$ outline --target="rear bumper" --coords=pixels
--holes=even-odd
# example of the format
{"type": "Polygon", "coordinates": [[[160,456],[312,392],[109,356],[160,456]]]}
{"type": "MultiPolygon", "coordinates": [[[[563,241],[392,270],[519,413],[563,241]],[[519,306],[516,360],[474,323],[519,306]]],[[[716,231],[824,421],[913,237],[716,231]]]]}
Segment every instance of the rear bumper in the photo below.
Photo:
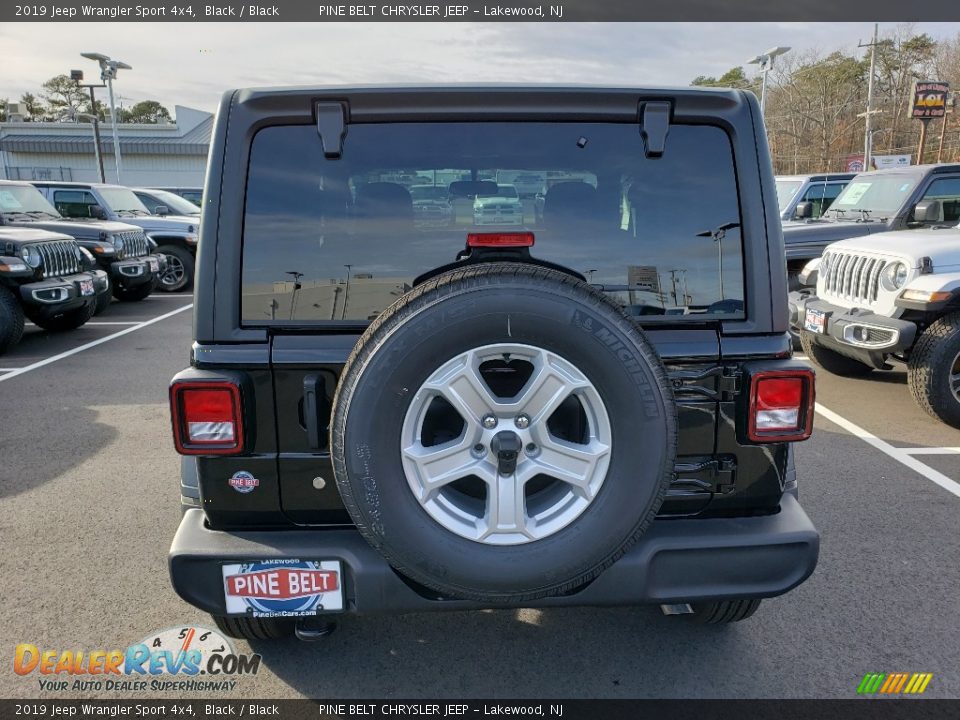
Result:
{"type": "MultiPolygon", "coordinates": [[[[784,494],[777,515],[747,518],[659,520],[624,556],[592,582],[572,594],[523,603],[527,607],[641,605],[749,597],[773,597],[786,592],[803,582],[814,570],[818,558],[819,534],[793,495],[784,494]]],[[[342,564],[346,611],[363,614],[376,614],[478,609],[485,606],[471,601],[431,598],[400,577],[354,528],[333,529],[226,532],[207,529],[201,509],[186,510],[170,550],[169,567],[174,590],[187,602],[211,614],[225,615],[223,578],[220,566],[226,562],[247,562],[272,559],[339,560],[342,564]]]]}
{"type": "Polygon", "coordinates": [[[815,310],[824,314],[826,325],[823,333],[810,333],[811,341],[876,368],[885,368],[886,358],[892,354],[901,354],[913,346],[918,328],[914,322],[879,315],[865,309],[840,307],[827,302],[805,291],[790,292],[789,300],[791,328],[796,332],[804,328],[808,311],[815,310]],[[873,341],[858,341],[854,333],[861,328],[871,330],[878,338],[873,341]]]}

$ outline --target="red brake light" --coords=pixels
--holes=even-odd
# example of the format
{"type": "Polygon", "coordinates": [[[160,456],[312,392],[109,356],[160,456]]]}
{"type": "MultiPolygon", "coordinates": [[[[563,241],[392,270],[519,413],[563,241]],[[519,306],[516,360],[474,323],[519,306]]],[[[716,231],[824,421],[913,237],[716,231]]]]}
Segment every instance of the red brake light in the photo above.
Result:
{"type": "Polygon", "coordinates": [[[467,238],[467,247],[532,247],[535,241],[534,232],[492,232],[490,233],[468,233],[467,238]]]}
{"type": "Polygon", "coordinates": [[[171,385],[170,396],[174,441],[178,452],[185,455],[235,454],[243,451],[243,427],[240,391],[237,385],[226,381],[197,382],[185,381],[171,385]]]}
{"type": "Polygon", "coordinates": [[[788,442],[806,440],[812,432],[815,398],[815,377],[812,370],[800,369],[784,371],[765,371],[754,374],[751,379],[748,439],[754,442],[788,442]]]}

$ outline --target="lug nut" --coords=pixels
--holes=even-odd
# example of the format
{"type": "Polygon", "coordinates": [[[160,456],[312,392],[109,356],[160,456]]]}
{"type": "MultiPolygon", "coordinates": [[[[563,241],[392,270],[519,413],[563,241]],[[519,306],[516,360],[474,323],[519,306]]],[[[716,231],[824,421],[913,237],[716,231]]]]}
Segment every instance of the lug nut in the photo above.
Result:
{"type": "Polygon", "coordinates": [[[530,418],[525,414],[521,414],[515,418],[515,424],[517,428],[521,429],[525,429],[529,427],[530,423],[530,418]]]}
{"type": "Polygon", "coordinates": [[[533,443],[528,443],[525,447],[525,452],[527,455],[532,457],[539,454],[539,449],[537,445],[533,443]]]}
{"type": "Polygon", "coordinates": [[[482,422],[483,427],[487,429],[491,429],[495,428],[498,424],[498,419],[493,414],[489,414],[483,417],[482,422]]]}

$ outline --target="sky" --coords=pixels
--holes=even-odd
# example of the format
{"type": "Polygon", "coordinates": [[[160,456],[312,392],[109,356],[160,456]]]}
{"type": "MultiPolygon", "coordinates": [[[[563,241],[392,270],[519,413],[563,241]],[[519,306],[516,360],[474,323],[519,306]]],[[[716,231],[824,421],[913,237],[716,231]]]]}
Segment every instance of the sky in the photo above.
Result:
{"type": "MultiPolygon", "coordinates": [[[[214,111],[222,91],[240,86],[428,82],[532,82],[646,85],[686,85],[697,75],[718,76],[772,46],[789,45],[797,52],[809,50],[857,52],[858,41],[867,42],[873,30],[870,23],[527,23],[203,23],[8,23],[0,27],[3,60],[0,75],[0,97],[15,101],[25,92],[38,93],[41,83],[55,75],[82,68],[88,82],[99,80],[96,63],[80,57],[80,52],[100,52],[133,65],[133,69],[121,72],[114,86],[124,107],[145,99],[157,99],[172,111],[176,104],[214,111]]],[[[911,27],[936,37],[952,37],[960,33],[960,23],[917,23],[911,27]]],[[[881,34],[895,26],[881,24],[881,34]]]]}

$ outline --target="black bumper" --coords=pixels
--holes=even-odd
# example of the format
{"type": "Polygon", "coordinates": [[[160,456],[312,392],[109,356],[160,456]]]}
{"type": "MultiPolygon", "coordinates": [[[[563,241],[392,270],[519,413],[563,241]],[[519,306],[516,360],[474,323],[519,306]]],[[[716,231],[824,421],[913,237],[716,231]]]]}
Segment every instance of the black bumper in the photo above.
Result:
{"type": "MultiPolygon", "coordinates": [[[[785,593],[805,580],[813,571],[818,560],[819,534],[793,495],[784,494],[778,514],[758,517],[738,518],[659,520],[624,556],[592,582],[572,594],[522,603],[526,607],[640,605],[748,597],[771,597],[785,593]]],[[[227,562],[246,562],[271,559],[339,560],[342,565],[346,612],[373,614],[479,609],[485,606],[466,600],[438,599],[402,579],[354,528],[231,532],[207,529],[201,509],[190,509],[185,512],[170,551],[169,566],[174,589],[187,602],[213,615],[225,615],[224,588],[221,565],[227,562]]]]}
{"type": "Polygon", "coordinates": [[[160,256],[154,254],[111,262],[109,270],[111,279],[114,283],[126,288],[135,287],[150,282],[155,278],[159,276],[166,261],[160,256]]]}
{"type": "Polygon", "coordinates": [[[808,332],[811,341],[845,356],[859,361],[878,369],[886,367],[886,360],[890,355],[903,353],[913,346],[917,333],[917,326],[914,322],[879,315],[865,309],[840,307],[827,302],[806,291],[790,292],[789,300],[791,329],[798,332],[804,329],[808,311],[815,310],[824,314],[826,324],[823,333],[808,332]],[[868,329],[873,340],[856,340],[853,333],[859,328],[868,329]]]}
{"type": "Polygon", "coordinates": [[[55,313],[60,313],[80,307],[87,302],[93,301],[97,293],[106,283],[105,274],[101,271],[90,271],[67,276],[47,279],[19,286],[21,301],[26,306],[55,313]],[[85,283],[89,283],[89,294],[84,294],[85,283]]]}

